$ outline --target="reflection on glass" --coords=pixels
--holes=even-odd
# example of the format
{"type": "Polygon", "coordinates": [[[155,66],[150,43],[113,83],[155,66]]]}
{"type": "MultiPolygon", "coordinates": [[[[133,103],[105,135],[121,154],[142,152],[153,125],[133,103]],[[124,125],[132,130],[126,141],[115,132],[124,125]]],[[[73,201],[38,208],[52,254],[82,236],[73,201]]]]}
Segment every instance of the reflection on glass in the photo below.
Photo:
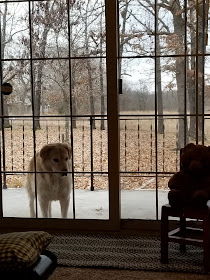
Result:
{"type": "Polygon", "coordinates": [[[30,46],[29,27],[28,4],[27,2],[21,3],[22,2],[16,3],[9,3],[5,2],[0,4],[0,8],[1,14],[0,13],[1,29],[1,42],[3,42],[1,50],[2,51],[1,55],[1,59],[11,59],[30,58],[30,46]]]}
{"type": "Polygon", "coordinates": [[[179,167],[179,150],[177,146],[178,124],[178,118],[174,117],[166,117],[162,118],[158,118],[157,120],[158,130],[160,130],[164,132],[162,133],[158,133],[157,136],[157,170],[160,172],[176,172],[179,167]]]}
{"type": "MultiPolygon", "coordinates": [[[[100,59],[73,59],[71,63],[72,75],[72,89],[73,115],[85,115],[89,114],[94,115],[105,115],[107,111],[107,104],[106,81],[106,63],[105,59],[100,59]]],[[[95,126],[95,122],[93,118],[93,127],[95,126]]]]}
{"type": "Polygon", "coordinates": [[[7,175],[6,177],[7,185],[7,189],[3,189],[2,191],[3,201],[3,216],[6,217],[20,217],[29,218],[30,216],[29,207],[28,196],[26,192],[25,188],[23,188],[23,183],[26,177],[22,174],[15,174],[13,175],[7,175]]]}
{"type": "Polygon", "coordinates": [[[109,199],[108,180],[108,176],[104,175],[95,174],[93,182],[94,187],[94,191],[91,191],[91,184],[92,180],[90,175],[79,176],[79,175],[75,174],[75,205],[76,219],[90,219],[109,220],[109,199]]]}
{"type": "Polygon", "coordinates": [[[144,5],[144,3],[140,1],[136,1],[132,0],[133,1],[119,1],[119,34],[120,38],[119,39],[120,57],[126,56],[145,56],[154,55],[155,45],[155,35],[154,37],[155,25],[154,6],[155,0],[150,1],[151,5],[144,5]]]}
{"type": "Polygon", "coordinates": [[[65,1],[59,0],[57,1],[35,1],[31,3],[31,15],[32,25],[31,29],[32,41],[32,49],[33,57],[35,58],[64,57],[68,56],[68,22],[67,5],[65,1]]]}
{"type": "Polygon", "coordinates": [[[170,178],[173,174],[166,176],[165,175],[159,176],[158,177],[158,218],[160,221],[161,217],[161,210],[162,206],[169,203],[168,198],[168,194],[169,190],[168,186],[168,182],[170,178]]]}
{"type": "Polygon", "coordinates": [[[210,65],[210,61],[209,57],[206,57],[205,60],[205,64],[204,81],[204,113],[208,114],[210,109],[210,92],[209,75],[210,65]]]}
{"type": "Polygon", "coordinates": [[[71,2],[70,9],[70,39],[71,53],[71,57],[79,57],[84,56],[86,57],[97,56],[97,57],[106,55],[106,42],[105,19],[105,0],[101,0],[99,1],[89,1],[71,2]]]}
{"type": "Polygon", "coordinates": [[[129,119],[128,117],[120,117],[120,135],[121,155],[120,159],[121,167],[121,171],[132,172],[138,172],[155,171],[155,127],[154,118],[148,117],[149,118],[143,117],[138,117],[129,119]]]}
{"type": "Polygon", "coordinates": [[[204,124],[204,144],[208,146],[210,146],[210,119],[209,117],[205,117],[204,124]]]}
{"type": "Polygon", "coordinates": [[[155,177],[151,175],[145,176],[144,174],[136,175],[121,173],[121,186],[123,186],[123,189],[121,189],[121,219],[156,219],[156,191],[155,189],[156,181],[155,177]]]}
{"type": "MultiPolygon", "coordinates": [[[[22,117],[18,118],[10,118],[9,123],[10,127],[4,130],[5,143],[4,145],[5,149],[5,153],[6,171],[13,171],[18,172],[27,170],[29,158],[33,156],[33,121],[29,118],[25,118],[22,117]]],[[[24,177],[22,175],[19,179],[18,175],[14,174],[7,183],[8,186],[17,188],[23,186],[23,181],[24,177]],[[16,178],[17,175],[17,180],[16,178]]]]}
{"type": "Polygon", "coordinates": [[[32,114],[31,98],[31,80],[30,63],[27,61],[4,61],[2,64],[2,70],[4,74],[3,77],[3,82],[9,82],[12,86],[12,93],[9,95],[4,95],[4,115],[16,116],[27,115],[32,114]]]}
{"type": "Polygon", "coordinates": [[[70,78],[69,71],[69,64],[68,60],[61,60],[42,60],[34,61],[33,65],[34,81],[34,103],[35,115],[38,116],[39,114],[43,115],[47,115],[51,114],[64,116],[70,114],[70,86],[69,82],[70,78]]]}
{"type": "Polygon", "coordinates": [[[154,85],[155,77],[155,64],[153,59],[149,58],[141,59],[121,59],[121,76],[123,85],[122,86],[122,93],[119,97],[120,110],[121,114],[140,114],[138,113],[145,114],[150,114],[154,110],[155,106],[155,83],[154,85]]]}

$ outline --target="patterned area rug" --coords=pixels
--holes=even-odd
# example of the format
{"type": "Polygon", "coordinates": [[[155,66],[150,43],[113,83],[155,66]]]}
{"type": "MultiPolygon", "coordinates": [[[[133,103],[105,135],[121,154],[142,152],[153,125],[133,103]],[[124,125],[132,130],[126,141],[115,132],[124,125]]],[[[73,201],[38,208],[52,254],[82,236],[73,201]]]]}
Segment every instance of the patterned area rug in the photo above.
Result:
{"type": "Polygon", "coordinates": [[[161,264],[160,259],[160,239],[156,238],[145,238],[133,236],[128,237],[91,235],[54,235],[53,239],[48,248],[57,255],[59,265],[82,267],[103,267],[129,269],[137,269],[155,271],[162,271],[200,273],[204,273],[202,261],[203,259],[203,253],[201,248],[192,246],[187,246],[187,251],[184,253],[179,251],[179,245],[174,243],[169,243],[169,264],[161,264]]]}

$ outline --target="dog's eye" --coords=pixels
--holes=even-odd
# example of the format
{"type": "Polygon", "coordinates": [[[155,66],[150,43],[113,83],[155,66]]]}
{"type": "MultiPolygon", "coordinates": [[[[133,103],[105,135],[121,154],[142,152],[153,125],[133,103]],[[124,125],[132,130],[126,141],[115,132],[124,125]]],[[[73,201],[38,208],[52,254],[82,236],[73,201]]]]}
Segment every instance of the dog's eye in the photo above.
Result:
{"type": "Polygon", "coordinates": [[[57,163],[58,162],[59,162],[58,158],[53,158],[53,161],[57,163]]]}
{"type": "Polygon", "coordinates": [[[66,157],[65,160],[66,162],[68,159],[68,157],[66,157]]]}

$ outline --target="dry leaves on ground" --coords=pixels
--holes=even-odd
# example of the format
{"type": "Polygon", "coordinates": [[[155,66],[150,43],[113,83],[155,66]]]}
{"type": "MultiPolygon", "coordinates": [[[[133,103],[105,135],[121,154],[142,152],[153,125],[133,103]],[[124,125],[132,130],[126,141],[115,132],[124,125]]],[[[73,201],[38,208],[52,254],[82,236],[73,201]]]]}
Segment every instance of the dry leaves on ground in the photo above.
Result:
{"type": "MultiPolygon", "coordinates": [[[[167,184],[170,174],[176,171],[179,165],[179,155],[176,149],[176,139],[174,134],[169,132],[163,135],[157,135],[157,143],[154,130],[144,126],[140,129],[133,125],[131,126],[121,127],[120,134],[120,165],[121,189],[155,189],[157,186],[161,189],[167,189],[167,184]],[[156,178],[156,168],[159,173],[156,178]],[[156,150],[156,142],[157,144],[157,153],[156,150]]],[[[108,140],[107,129],[101,131],[99,123],[91,135],[90,127],[82,122],[77,122],[77,128],[73,130],[73,149],[75,188],[85,189],[89,189],[91,185],[91,179],[90,175],[91,167],[91,147],[92,149],[92,159],[93,175],[93,185],[95,189],[108,189],[108,140]],[[91,138],[92,140],[92,148],[91,145],[91,138]]],[[[13,121],[13,125],[11,129],[5,129],[5,147],[6,171],[13,172],[11,176],[7,174],[6,179],[8,187],[23,187],[25,175],[21,172],[26,171],[29,160],[34,155],[34,145],[32,124],[28,122],[13,121]],[[20,174],[14,173],[19,171],[20,174]]],[[[41,130],[37,131],[35,140],[37,152],[45,143],[61,142],[63,136],[66,132],[64,122],[51,121],[43,122],[41,130]]]]}

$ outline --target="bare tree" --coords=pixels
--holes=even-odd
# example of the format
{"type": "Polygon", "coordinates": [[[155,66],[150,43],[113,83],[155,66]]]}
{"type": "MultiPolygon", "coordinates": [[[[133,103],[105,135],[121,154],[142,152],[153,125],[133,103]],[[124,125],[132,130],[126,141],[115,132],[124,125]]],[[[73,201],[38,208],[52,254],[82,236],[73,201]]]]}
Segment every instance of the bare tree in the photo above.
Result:
{"type": "MultiPolygon", "coordinates": [[[[34,56],[44,59],[46,54],[47,37],[49,32],[52,27],[53,23],[52,19],[52,15],[54,16],[58,14],[54,10],[54,5],[56,4],[56,0],[51,3],[49,1],[45,2],[40,2],[36,3],[32,2],[32,31],[33,47],[32,51],[34,56]]],[[[34,115],[36,116],[35,121],[35,130],[39,129],[41,128],[40,123],[40,111],[42,91],[43,69],[45,64],[45,60],[40,60],[33,65],[34,71],[34,97],[32,97],[34,100],[34,115]]]]}
{"type": "MultiPolygon", "coordinates": [[[[168,27],[160,19],[158,15],[159,13],[159,6],[157,6],[157,12],[155,13],[153,2],[152,4],[150,0],[144,1],[137,1],[128,0],[122,1],[122,5],[120,9],[120,14],[122,19],[120,27],[120,46],[119,57],[120,55],[119,62],[119,77],[122,77],[122,57],[127,45],[138,55],[138,49],[140,53],[144,52],[144,47],[140,44],[140,39],[143,36],[140,34],[144,32],[140,30],[131,30],[131,32],[128,32],[126,26],[128,20],[132,17],[138,24],[144,28],[146,32],[152,36],[156,36],[156,54],[159,55],[160,53],[159,27],[159,21],[164,27],[168,32],[168,27]],[[146,24],[147,21],[143,22],[143,17],[138,17],[134,9],[132,9],[132,5],[136,5],[137,4],[148,12],[152,14],[156,19],[156,23],[157,29],[156,31],[150,27],[150,24],[146,24]],[[138,48],[132,41],[139,38],[139,42],[138,48]]],[[[156,57],[156,79],[157,101],[157,110],[159,115],[163,115],[163,102],[162,97],[161,74],[161,70],[160,57],[156,57]]],[[[158,117],[158,133],[164,133],[164,124],[163,117],[158,117]]],[[[123,74],[126,75],[126,73],[123,74]]]]}
{"type": "MultiPolygon", "coordinates": [[[[161,67],[160,56],[157,56],[156,59],[156,82],[157,100],[157,111],[159,116],[158,117],[158,133],[160,134],[164,134],[164,121],[162,116],[160,115],[163,115],[163,102],[162,91],[161,72],[161,67]]],[[[157,31],[156,38],[156,42],[157,52],[156,50],[157,55],[160,55],[160,46],[159,29],[159,25],[158,21],[159,17],[159,6],[157,6],[157,12],[156,10],[157,15],[156,20],[156,27],[157,31]]]]}
{"type": "MultiPolygon", "coordinates": [[[[11,62],[9,67],[5,67],[4,63],[2,61],[5,57],[5,50],[7,45],[13,41],[13,38],[15,34],[22,31],[23,30],[15,30],[14,32],[14,25],[16,24],[15,19],[15,12],[13,11],[9,11],[8,7],[8,3],[5,2],[0,12],[1,30],[1,35],[0,33],[1,39],[1,70],[1,84],[10,82],[13,78],[21,72],[21,69],[18,69],[14,67],[14,63],[11,62]],[[10,26],[8,26],[8,21],[10,22],[10,26]]],[[[3,105],[4,115],[7,116],[9,115],[8,104],[8,97],[3,95],[1,99],[0,97],[0,113],[2,114],[1,110],[2,110],[1,100],[2,100],[3,100],[3,105]]],[[[8,118],[4,118],[4,127],[10,127],[9,119],[8,118]]]]}
{"type": "MultiPolygon", "coordinates": [[[[190,34],[190,46],[191,54],[195,54],[188,61],[188,92],[190,107],[190,114],[203,114],[204,103],[204,94],[203,90],[204,86],[203,82],[204,80],[204,56],[199,56],[198,54],[206,53],[206,42],[207,30],[208,10],[207,1],[199,1],[197,7],[194,1],[189,1],[189,6],[190,22],[189,26],[190,34]],[[192,24],[197,23],[198,24],[192,24]]],[[[202,140],[203,130],[203,117],[190,117],[189,136],[194,139],[202,140]]]]}
{"type": "MultiPolygon", "coordinates": [[[[175,60],[175,68],[178,99],[178,111],[181,116],[186,111],[185,102],[185,69],[187,69],[187,81],[190,113],[193,114],[203,114],[203,97],[204,93],[203,91],[204,83],[203,85],[204,67],[204,57],[198,54],[205,54],[206,48],[205,50],[206,30],[207,26],[206,22],[208,9],[206,1],[198,1],[198,7],[195,2],[190,0],[187,7],[183,6],[179,0],[174,1],[165,1],[159,4],[161,7],[171,12],[173,19],[174,35],[172,35],[175,39],[174,52],[177,57],[175,60]],[[185,60],[184,56],[180,56],[180,51],[184,49],[185,45],[185,33],[188,27],[189,31],[190,37],[188,44],[190,46],[187,50],[187,54],[191,54],[190,58],[185,60]],[[189,14],[189,21],[185,24],[185,12],[189,14]]],[[[189,136],[199,141],[203,133],[203,117],[195,117],[191,116],[190,121],[189,134],[186,119],[181,117],[179,119],[178,148],[183,147],[189,140],[189,136]]]]}
{"type": "MultiPolygon", "coordinates": [[[[100,22],[100,52],[101,54],[99,67],[100,75],[100,83],[101,101],[101,115],[103,116],[105,113],[105,109],[104,86],[104,74],[103,61],[102,57],[103,51],[103,37],[104,39],[103,32],[104,34],[103,29],[102,23],[103,21],[103,10],[102,10],[100,22]]],[[[103,130],[105,129],[104,119],[102,116],[101,120],[101,124],[100,129],[103,130]]]]}

